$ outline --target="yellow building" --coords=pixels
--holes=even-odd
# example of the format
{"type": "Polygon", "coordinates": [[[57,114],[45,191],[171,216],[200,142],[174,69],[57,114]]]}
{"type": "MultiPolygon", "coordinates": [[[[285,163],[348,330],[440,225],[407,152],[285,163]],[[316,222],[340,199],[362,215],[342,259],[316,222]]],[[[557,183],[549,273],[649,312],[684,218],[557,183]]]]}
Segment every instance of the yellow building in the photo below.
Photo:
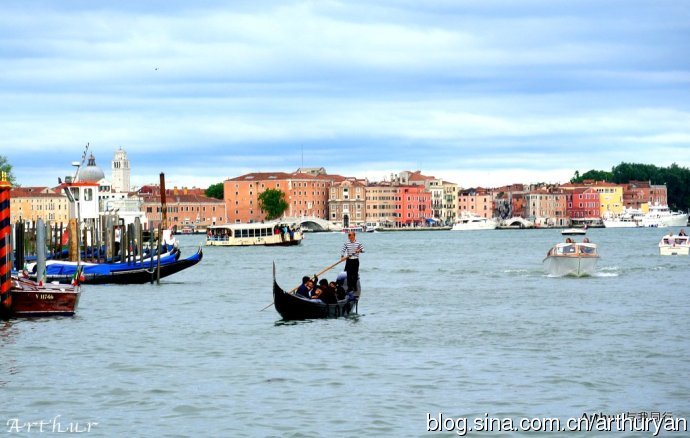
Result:
{"type": "Polygon", "coordinates": [[[11,223],[15,223],[19,221],[28,222],[34,222],[41,218],[45,222],[49,222],[57,224],[62,223],[66,225],[69,219],[69,201],[65,195],[52,189],[45,187],[17,187],[10,190],[10,217],[11,223]]]}

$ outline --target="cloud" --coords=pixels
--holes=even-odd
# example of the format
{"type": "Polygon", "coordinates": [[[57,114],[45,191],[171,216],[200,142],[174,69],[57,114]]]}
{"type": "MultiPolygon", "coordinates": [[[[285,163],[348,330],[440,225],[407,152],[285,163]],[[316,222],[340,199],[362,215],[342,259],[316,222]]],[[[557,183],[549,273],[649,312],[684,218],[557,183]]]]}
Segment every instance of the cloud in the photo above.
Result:
{"type": "Polygon", "coordinates": [[[541,175],[570,177],[575,169],[609,168],[625,160],[659,164],[669,154],[679,165],[690,166],[689,144],[690,128],[690,60],[687,56],[688,10],[677,2],[611,1],[551,2],[546,0],[461,2],[359,1],[234,2],[230,9],[225,2],[121,2],[103,5],[91,2],[3,2],[0,6],[0,62],[3,78],[0,88],[0,154],[8,156],[21,183],[43,185],[44,174],[79,157],[88,141],[105,169],[118,146],[128,151],[137,180],[156,179],[159,171],[179,175],[180,185],[196,185],[256,170],[294,171],[302,161],[302,150],[311,166],[326,166],[332,173],[385,175],[414,167],[440,177],[484,179],[486,175],[542,180],[541,175]]]}

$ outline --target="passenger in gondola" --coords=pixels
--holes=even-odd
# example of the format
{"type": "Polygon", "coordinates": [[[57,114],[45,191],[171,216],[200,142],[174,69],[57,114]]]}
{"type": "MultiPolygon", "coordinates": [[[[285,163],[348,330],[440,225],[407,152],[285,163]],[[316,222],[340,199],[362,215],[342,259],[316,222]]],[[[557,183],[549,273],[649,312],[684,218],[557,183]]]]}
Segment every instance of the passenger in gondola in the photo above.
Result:
{"type": "Polygon", "coordinates": [[[313,299],[319,299],[327,304],[336,304],[337,302],[335,289],[331,287],[326,279],[321,279],[312,298],[313,299]]]}
{"type": "Polygon", "coordinates": [[[305,298],[311,298],[314,291],[314,282],[312,278],[308,276],[304,276],[302,279],[302,284],[296,289],[296,294],[305,298]]]}
{"type": "Polygon", "coordinates": [[[337,277],[335,283],[335,287],[337,299],[341,300],[345,298],[347,290],[347,272],[343,271],[337,277]]]}

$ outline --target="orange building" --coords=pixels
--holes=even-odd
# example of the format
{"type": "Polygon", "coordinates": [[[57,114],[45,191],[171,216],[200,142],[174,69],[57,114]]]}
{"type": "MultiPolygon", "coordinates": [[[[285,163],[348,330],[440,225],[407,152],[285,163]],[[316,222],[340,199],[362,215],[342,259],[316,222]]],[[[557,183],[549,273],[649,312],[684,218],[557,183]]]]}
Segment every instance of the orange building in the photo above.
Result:
{"type": "Polygon", "coordinates": [[[224,181],[224,198],[229,223],[241,223],[264,221],[267,215],[259,206],[259,195],[267,189],[277,189],[283,192],[288,203],[288,208],[283,215],[292,217],[313,216],[325,220],[329,220],[328,205],[331,185],[336,181],[341,181],[346,179],[340,176],[320,174],[273,172],[269,173],[251,173],[224,181]]]}

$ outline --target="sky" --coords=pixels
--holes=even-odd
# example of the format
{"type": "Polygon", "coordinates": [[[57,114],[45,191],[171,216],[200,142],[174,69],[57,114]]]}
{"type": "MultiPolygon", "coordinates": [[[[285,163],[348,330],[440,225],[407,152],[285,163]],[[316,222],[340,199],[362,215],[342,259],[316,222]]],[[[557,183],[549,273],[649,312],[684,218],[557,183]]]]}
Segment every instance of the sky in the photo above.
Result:
{"type": "Polygon", "coordinates": [[[86,143],[108,178],[115,150],[123,148],[131,161],[133,186],[158,182],[160,172],[166,173],[166,186],[203,187],[250,172],[291,172],[300,167],[323,167],[330,173],[381,181],[402,170],[414,170],[468,187],[541,182],[567,182],[576,171],[607,170],[622,162],[690,167],[690,0],[511,0],[183,1],[3,0],[0,4],[0,153],[10,161],[17,182],[24,186],[55,186],[58,178],[73,173],[72,162],[80,159],[86,143]]]}

